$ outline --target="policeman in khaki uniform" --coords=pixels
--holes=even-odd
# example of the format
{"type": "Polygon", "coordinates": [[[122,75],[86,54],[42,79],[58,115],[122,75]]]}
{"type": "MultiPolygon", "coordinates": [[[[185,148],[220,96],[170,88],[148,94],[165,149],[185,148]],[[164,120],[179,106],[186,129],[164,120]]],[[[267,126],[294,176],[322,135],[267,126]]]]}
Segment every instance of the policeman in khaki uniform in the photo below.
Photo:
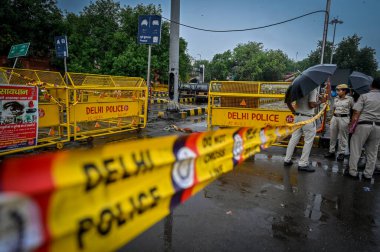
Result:
{"type": "MultiPolygon", "coordinates": [[[[316,126],[315,122],[303,125],[303,126],[295,131],[293,133],[287,147],[286,154],[284,161],[284,166],[290,166],[294,163],[291,159],[295,148],[300,139],[303,133],[304,137],[304,144],[301,157],[298,163],[298,171],[314,172],[316,169],[309,165],[309,157],[312,147],[315,135],[316,135],[316,126]]],[[[311,119],[314,115],[314,108],[318,107],[321,103],[326,101],[326,98],[318,96],[318,87],[311,92],[311,93],[306,96],[296,100],[296,108],[293,107],[291,102],[287,101],[286,103],[291,112],[296,115],[295,120],[296,124],[298,122],[305,121],[311,119]]]]}
{"type": "Polygon", "coordinates": [[[344,161],[344,155],[348,142],[348,127],[350,120],[350,111],[354,104],[353,98],[347,95],[349,89],[347,84],[339,84],[336,88],[338,95],[334,100],[333,111],[334,111],[333,116],[331,120],[330,127],[330,143],[329,152],[324,156],[327,158],[335,158],[335,152],[336,140],[339,139],[337,154],[338,154],[337,159],[339,161],[344,161]]]}
{"type": "Polygon", "coordinates": [[[364,179],[371,179],[374,173],[380,140],[380,78],[375,78],[371,86],[371,92],[361,95],[353,107],[353,113],[351,125],[357,123],[356,128],[351,138],[350,147],[349,171],[348,175],[352,177],[357,177],[358,173],[357,165],[361,154],[362,148],[364,145],[367,156],[367,160],[365,169],[363,175],[364,179]]]}

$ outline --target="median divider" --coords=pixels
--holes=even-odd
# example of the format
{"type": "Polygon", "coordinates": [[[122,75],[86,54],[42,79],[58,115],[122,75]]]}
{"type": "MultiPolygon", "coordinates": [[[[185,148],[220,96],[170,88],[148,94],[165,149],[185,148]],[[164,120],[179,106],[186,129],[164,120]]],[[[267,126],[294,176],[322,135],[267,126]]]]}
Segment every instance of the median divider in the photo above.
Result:
{"type": "Polygon", "coordinates": [[[207,110],[207,108],[203,108],[197,107],[199,108],[195,108],[183,110],[182,109],[181,113],[186,116],[183,117],[192,116],[202,115],[206,114],[207,110]]]}
{"type": "Polygon", "coordinates": [[[185,201],[223,174],[231,171],[239,164],[256,153],[289,135],[304,124],[311,122],[322,115],[323,110],[312,119],[301,123],[259,128],[230,128],[199,133],[194,133],[184,136],[169,136],[108,145],[95,149],[58,152],[5,160],[0,169],[0,246],[5,251],[19,250],[80,251],[108,251],[118,249],[170,213],[172,209],[185,201]]]}

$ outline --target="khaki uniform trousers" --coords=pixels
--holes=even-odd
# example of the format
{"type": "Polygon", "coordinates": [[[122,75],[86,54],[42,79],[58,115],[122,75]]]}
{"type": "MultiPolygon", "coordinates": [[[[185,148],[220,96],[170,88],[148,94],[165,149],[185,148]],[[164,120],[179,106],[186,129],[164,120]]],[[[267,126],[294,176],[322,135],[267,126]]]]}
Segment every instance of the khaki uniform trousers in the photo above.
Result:
{"type": "MultiPolygon", "coordinates": [[[[316,133],[316,127],[315,122],[313,122],[303,126],[295,131],[293,133],[287,147],[286,154],[284,161],[289,162],[293,156],[294,150],[300,139],[303,133],[304,137],[304,144],[301,157],[298,163],[299,166],[308,166],[309,164],[309,158],[310,154],[313,144],[316,133]]],[[[301,121],[305,121],[310,119],[313,117],[303,116],[296,116],[295,121],[296,123],[301,121]]]]}
{"type": "Polygon", "coordinates": [[[350,121],[349,117],[338,117],[334,116],[331,120],[330,127],[330,146],[329,151],[330,153],[334,153],[337,139],[339,139],[337,154],[344,154],[348,144],[348,125],[350,121]]]}
{"type": "Polygon", "coordinates": [[[365,143],[365,148],[367,160],[365,169],[363,174],[367,178],[371,178],[373,174],[377,157],[378,150],[380,142],[380,126],[364,124],[358,124],[353,135],[352,134],[350,145],[351,151],[350,149],[349,168],[349,172],[352,176],[356,176],[358,171],[357,168],[358,162],[362,152],[362,148],[365,143]]]}

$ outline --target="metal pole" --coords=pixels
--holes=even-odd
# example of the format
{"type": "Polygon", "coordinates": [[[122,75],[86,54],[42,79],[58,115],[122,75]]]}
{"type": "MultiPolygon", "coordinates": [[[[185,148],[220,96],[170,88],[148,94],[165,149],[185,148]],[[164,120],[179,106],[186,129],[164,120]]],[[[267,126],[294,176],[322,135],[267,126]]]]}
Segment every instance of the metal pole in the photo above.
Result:
{"type": "Polygon", "coordinates": [[[151,92],[151,83],[150,76],[151,68],[150,70],[151,62],[151,46],[149,43],[148,50],[148,62],[147,79],[148,95],[148,110],[150,110],[149,107],[150,109],[151,92]]]}
{"type": "Polygon", "coordinates": [[[148,88],[151,88],[151,83],[150,76],[151,68],[150,70],[151,64],[151,45],[149,45],[148,48],[148,63],[147,78],[147,84],[148,88]]]}
{"type": "Polygon", "coordinates": [[[336,26],[337,23],[335,21],[334,26],[333,38],[331,51],[330,64],[332,64],[334,49],[335,38],[336,26]]]}
{"type": "Polygon", "coordinates": [[[206,66],[202,65],[203,70],[202,75],[202,83],[204,83],[205,67],[206,66]]]}
{"type": "Polygon", "coordinates": [[[67,85],[70,83],[68,83],[67,68],[67,58],[65,55],[64,59],[64,63],[65,73],[65,80],[67,85]]]}
{"type": "Polygon", "coordinates": [[[330,64],[332,63],[333,55],[333,54],[335,50],[335,42],[336,26],[338,24],[342,24],[343,22],[344,21],[337,19],[339,18],[335,18],[331,20],[330,24],[334,24],[333,40],[332,45],[331,55],[330,60],[330,64]]]}
{"type": "Polygon", "coordinates": [[[179,33],[180,11],[180,0],[171,0],[171,14],[170,33],[169,64],[169,73],[173,73],[174,75],[174,93],[173,100],[174,102],[178,102],[179,95],[178,88],[179,63],[179,33]]]}
{"type": "Polygon", "coordinates": [[[12,70],[8,81],[8,83],[9,85],[13,74],[13,71],[17,63],[18,59],[18,57],[16,57],[12,70]]]}
{"type": "Polygon", "coordinates": [[[324,54],[326,41],[328,29],[329,18],[329,14],[330,10],[331,0],[327,0],[326,7],[325,17],[324,28],[322,44],[321,59],[321,64],[323,64],[324,54]]]}

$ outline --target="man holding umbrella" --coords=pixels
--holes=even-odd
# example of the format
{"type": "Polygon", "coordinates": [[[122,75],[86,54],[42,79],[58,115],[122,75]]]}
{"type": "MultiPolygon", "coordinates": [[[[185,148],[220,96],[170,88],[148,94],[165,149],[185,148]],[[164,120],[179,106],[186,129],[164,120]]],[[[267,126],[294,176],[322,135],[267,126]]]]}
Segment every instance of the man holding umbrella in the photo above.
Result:
{"type": "Polygon", "coordinates": [[[375,78],[372,83],[370,92],[365,94],[360,95],[358,100],[353,107],[353,114],[350,128],[357,124],[356,128],[352,136],[350,145],[351,149],[351,153],[349,161],[349,176],[353,177],[357,177],[358,173],[358,163],[363,145],[365,148],[367,159],[366,166],[363,174],[365,179],[371,179],[374,172],[380,140],[380,78],[375,78]]]}
{"type": "MultiPolygon", "coordinates": [[[[309,68],[295,79],[287,92],[287,97],[285,101],[288,107],[295,116],[295,123],[311,119],[314,115],[314,109],[318,107],[322,103],[326,102],[326,97],[322,97],[318,95],[319,86],[326,81],[326,79],[334,73],[337,67],[332,64],[321,64],[309,68]],[[293,108],[292,101],[296,101],[296,106],[293,108]]],[[[316,170],[309,165],[309,157],[316,133],[316,126],[315,121],[304,125],[300,128],[293,132],[288,144],[284,161],[284,166],[291,166],[293,163],[291,159],[295,148],[303,133],[304,136],[304,144],[301,157],[298,163],[298,170],[301,171],[313,172],[316,170]]]]}

